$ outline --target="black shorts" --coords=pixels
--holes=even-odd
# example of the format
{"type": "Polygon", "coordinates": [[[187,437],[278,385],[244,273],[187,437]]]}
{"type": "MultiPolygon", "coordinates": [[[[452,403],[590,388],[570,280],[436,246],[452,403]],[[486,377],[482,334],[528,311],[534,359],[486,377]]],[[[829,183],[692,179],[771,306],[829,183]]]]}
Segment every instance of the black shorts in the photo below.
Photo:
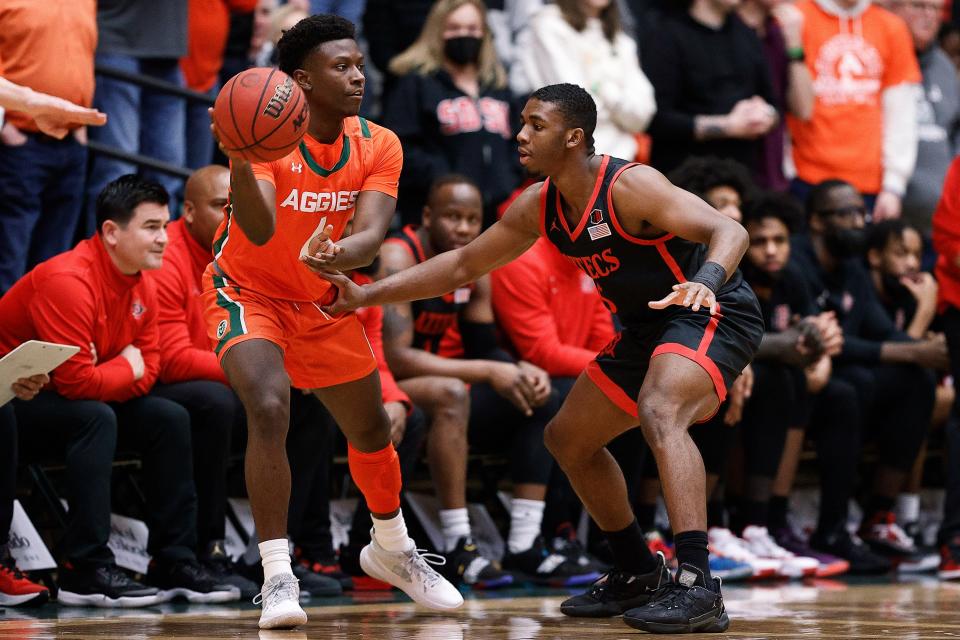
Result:
{"type": "Polygon", "coordinates": [[[745,283],[730,292],[722,294],[718,300],[720,311],[714,316],[703,310],[696,312],[680,307],[670,307],[661,321],[624,327],[587,367],[586,373],[611,401],[631,416],[638,417],[637,401],[651,358],[666,353],[673,353],[686,357],[700,365],[710,376],[721,404],[726,398],[728,388],[752,360],[759,346],[763,333],[763,323],[756,297],[745,283]]]}

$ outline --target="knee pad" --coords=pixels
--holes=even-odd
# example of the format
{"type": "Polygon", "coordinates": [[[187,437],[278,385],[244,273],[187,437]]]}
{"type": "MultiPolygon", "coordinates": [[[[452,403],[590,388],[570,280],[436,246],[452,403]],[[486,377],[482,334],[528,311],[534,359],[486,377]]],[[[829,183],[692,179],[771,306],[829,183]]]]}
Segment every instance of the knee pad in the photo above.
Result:
{"type": "Polygon", "coordinates": [[[371,512],[377,514],[391,513],[400,507],[400,493],[402,486],[402,479],[398,456],[392,444],[379,451],[368,453],[361,452],[348,443],[348,463],[351,475],[364,497],[371,512]]]}

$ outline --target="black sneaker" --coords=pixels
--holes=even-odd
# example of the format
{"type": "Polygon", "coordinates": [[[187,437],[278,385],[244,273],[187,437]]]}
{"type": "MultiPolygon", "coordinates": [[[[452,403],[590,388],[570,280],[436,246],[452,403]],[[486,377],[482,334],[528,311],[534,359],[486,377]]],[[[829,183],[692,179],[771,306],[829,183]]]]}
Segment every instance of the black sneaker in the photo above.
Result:
{"type": "Polygon", "coordinates": [[[474,541],[469,537],[464,537],[459,539],[456,546],[452,551],[442,554],[446,559],[446,563],[437,570],[454,585],[465,584],[476,589],[493,589],[509,585],[514,582],[514,577],[500,568],[496,563],[482,556],[474,541]]]}
{"type": "Polygon", "coordinates": [[[247,601],[251,600],[260,592],[260,588],[256,583],[239,573],[225,550],[223,541],[217,540],[210,543],[201,561],[208,571],[220,584],[233,586],[237,588],[240,594],[240,599],[247,601]]]}
{"type": "Polygon", "coordinates": [[[301,597],[334,597],[342,595],[343,590],[339,581],[333,578],[312,571],[311,568],[295,562],[292,566],[294,576],[299,579],[301,597]]]}
{"type": "Polygon", "coordinates": [[[860,540],[841,527],[839,530],[829,535],[825,535],[815,532],[810,538],[808,543],[812,549],[845,559],[850,563],[849,574],[862,575],[882,574],[892,570],[892,564],[890,560],[873,552],[860,540]]]}
{"type": "Polygon", "coordinates": [[[547,548],[542,536],[538,536],[530,548],[517,554],[507,551],[502,562],[502,568],[516,574],[521,578],[538,584],[556,587],[573,587],[588,584],[598,579],[600,572],[583,568],[575,561],[562,554],[554,552],[547,548]]]}
{"type": "Polygon", "coordinates": [[[162,601],[158,589],[144,585],[132,579],[122,570],[114,564],[81,569],[75,568],[68,563],[58,569],[58,592],[57,599],[60,604],[71,606],[122,607],[140,607],[156,605],[162,601]]]}
{"type": "Polygon", "coordinates": [[[561,536],[553,538],[550,542],[550,546],[554,552],[565,556],[586,571],[602,574],[611,569],[612,566],[600,560],[589,553],[577,539],[572,539],[561,536]]]}
{"type": "Polygon", "coordinates": [[[301,547],[294,546],[293,560],[301,564],[309,569],[314,573],[322,575],[333,579],[339,582],[343,591],[349,590],[353,588],[353,580],[351,576],[342,569],[339,561],[335,554],[316,556],[307,555],[301,547]]]}
{"type": "Polygon", "coordinates": [[[651,633],[719,633],[727,630],[730,622],[725,610],[720,589],[720,578],[712,578],[709,585],[705,581],[703,573],[698,569],[688,564],[682,564],[678,570],[676,582],[665,583],[647,604],[627,611],[624,615],[624,622],[631,627],[651,633]]]}
{"type": "Polygon", "coordinates": [[[621,615],[626,611],[646,604],[660,587],[672,581],[670,574],[666,568],[663,556],[658,554],[656,568],[649,573],[638,575],[628,573],[614,569],[597,580],[586,593],[568,599],[561,603],[560,609],[563,614],[574,617],[609,617],[621,615]]]}
{"type": "Polygon", "coordinates": [[[158,588],[163,602],[178,598],[183,598],[192,603],[220,603],[239,600],[241,591],[233,585],[224,583],[204,566],[193,559],[170,562],[151,561],[146,578],[147,583],[158,588]]]}

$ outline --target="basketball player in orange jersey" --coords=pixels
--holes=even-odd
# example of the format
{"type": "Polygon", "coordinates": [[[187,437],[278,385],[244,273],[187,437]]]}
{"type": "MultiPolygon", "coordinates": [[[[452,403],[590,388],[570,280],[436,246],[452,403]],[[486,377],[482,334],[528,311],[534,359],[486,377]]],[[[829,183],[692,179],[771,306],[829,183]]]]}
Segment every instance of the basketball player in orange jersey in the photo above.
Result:
{"type": "Polygon", "coordinates": [[[714,416],[731,385],[756,352],[764,331],[757,299],[736,268],[749,245],[746,230],[693,195],[672,185],[656,170],[616,158],[594,155],[592,134],[596,125],[596,105],[586,90],[571,84],[545,86],[532,94],[522,112],[523,126],[518,135],[521,162],[531,172],[550,177],[522,192],[499,221],[472,242],[361,288],[344,276],[327,272],[323,261],[307,256],[303,259],[337,285],[340,296],[327,310],[335,314],[357,307],[435,297],[451,291],[514,259],[543,235],[593,280],[609,308],[617,314],[625,327],[582,373],[545,433],[545,441],[610,544],[615,567],[587,591],[560,604],[566,615],[589,617],[624,615],[626,624],[654,633],[724,632],[729,627],[718,580],[709,576],[704,464],[687,430],[693,423],[714,416]],[[623,474],[605,444],[639,424],[657,461],[680,566],[674,582],[665,569],[663,555],[651,556],[629,503],[623,474]]]}
{"type": "Polygon", "coordinates": [[[361,566],[370,575],[398,587],[419,603],[435,609],[454,609],[463,603],[460,593],[427,564],[408,535],[400,507],[401,475],[397,455],[390,441],[390,423],[383,408],[377,364],[359,321],[353,314],[331,317],[321,306],[332,301],[337,290],[302,264],[300,256],[313,255],[335,269],[348,271],[373,262],[395,208],[402,153],[397,137],[390,131],[358,117],[364,86],[363,57],[355,41],[354,25],[335,15],[316,15],[303,20],[286,32],[277,45],[279,66],[303,89],[311,113],[308,132],[296,150],[276,162],[254,163],[231,157],[231,198],[213,246],[214,259],[204,275],[206,314],[210,334],[224,371],[246,408],[249,434],[245,462],[245,473],[264,572],[260,628],[284,628],[306,623],[306,615],[299,605],[299,586],[292,573],[286,531],[291,478],[285,452],[290,386],[310,390],[325,404],[347,437],[349,470],[373,514],[372,542],[361,551],[361,566]],[[350,217],[354,226],[351,236],[339,240],[350,217]]]}

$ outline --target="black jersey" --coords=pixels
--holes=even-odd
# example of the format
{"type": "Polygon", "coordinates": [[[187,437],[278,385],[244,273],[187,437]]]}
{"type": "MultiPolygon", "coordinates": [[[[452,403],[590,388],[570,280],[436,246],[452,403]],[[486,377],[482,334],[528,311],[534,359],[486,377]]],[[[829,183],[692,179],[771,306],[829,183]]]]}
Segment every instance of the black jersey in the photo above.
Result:
{"type": "MultiPolygon", "coordinates": [[[[541,187],[541,232],[593,280],[597,289],[607,305],[627,326],[659,321],[667,318],[672,309],[656,310],[648,308],[648,302],[661,299],[671,292],[672,285],[690,280],[705,262],[706,247],[668,233],[657,238],[647,239],[631,236],[622,227],[614,210],[612,192],[614,183],[623,171],[635,164],[618,158],[603,156],[593,194],[576,227],[571,230],[562,212],[561,194],[548,178],[541,187]]],[[[738,269],[717,293],[718,301],[724,295],[745,286],[738,269]]]]}
{"type": "MultiPolygon", "coordinates": [[[[471,284],[439,297],[411,302],[414,318],[414,330],[413,347],[446,357],[460,357],[463,353],[462,341],[458,326],[460,312],[469,302],[475,286],[471,284]]],[[[400,236],[386,240],[392,243],[399,243],[406,247],[418,264],[427,260],[425,252],[417,234],[417,225],[407,225],[401,231],[400,236]]]]}

